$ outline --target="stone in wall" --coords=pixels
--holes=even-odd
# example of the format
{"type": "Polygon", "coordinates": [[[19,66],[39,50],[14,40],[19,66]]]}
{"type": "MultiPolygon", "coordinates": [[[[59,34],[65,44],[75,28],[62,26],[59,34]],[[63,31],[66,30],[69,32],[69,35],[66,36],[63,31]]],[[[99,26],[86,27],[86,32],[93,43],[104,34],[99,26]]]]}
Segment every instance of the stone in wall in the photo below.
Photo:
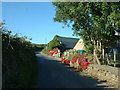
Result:
{"type": "Polygon", "coordinates": [[[92,64],[90,65],[89,65],[87,69],[83,71],[85,73],[91,76],[95,77],[100,80],[104,81],[108,81],[106,82],[108,83],[112,86],[116,87],[117,89],[118,85],[118,78],[120,78],[120,76],[118,74],[118,69],[110,66],[106,66],[104,65],[105,66],[101,65],[94,64],[96,65],[92,64]]]}

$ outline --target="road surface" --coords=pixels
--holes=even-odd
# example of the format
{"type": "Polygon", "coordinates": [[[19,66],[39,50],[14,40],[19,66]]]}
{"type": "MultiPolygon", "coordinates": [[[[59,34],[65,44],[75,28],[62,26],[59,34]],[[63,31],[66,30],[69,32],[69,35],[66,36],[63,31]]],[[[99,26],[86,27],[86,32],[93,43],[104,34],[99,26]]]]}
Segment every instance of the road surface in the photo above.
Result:
{"type": "Polygon", "coordinates": [[[97,87],[102,88],[106,86],[98,85],[98,84],[102,83],[97,81],[96,80],[86,76],[80,75],[80,73],[76,71],[73,70],[75,69],[68,67],[67,66],[67,65],[62,64],[59,62],[60,61],[54,58],[41,53],[36,53],[37,58],[38,62],[38,74],[37,83],[35,87],[36,88],[99,88],[97,87]]]}

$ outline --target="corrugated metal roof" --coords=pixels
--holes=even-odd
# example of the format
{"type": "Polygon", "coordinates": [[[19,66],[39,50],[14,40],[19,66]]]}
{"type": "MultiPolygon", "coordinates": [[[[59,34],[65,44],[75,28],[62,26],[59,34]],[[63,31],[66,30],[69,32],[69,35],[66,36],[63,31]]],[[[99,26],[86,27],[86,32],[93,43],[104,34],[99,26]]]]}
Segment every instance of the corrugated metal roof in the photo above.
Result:
{"type": "Polygon", "coordinates": [[[59,36],[58,39],[62,44],[63,46],[64,44],[65,48],[74,48],[74,47],[78,41],[80,39],[74,38],[63,37],[59,36]]]}

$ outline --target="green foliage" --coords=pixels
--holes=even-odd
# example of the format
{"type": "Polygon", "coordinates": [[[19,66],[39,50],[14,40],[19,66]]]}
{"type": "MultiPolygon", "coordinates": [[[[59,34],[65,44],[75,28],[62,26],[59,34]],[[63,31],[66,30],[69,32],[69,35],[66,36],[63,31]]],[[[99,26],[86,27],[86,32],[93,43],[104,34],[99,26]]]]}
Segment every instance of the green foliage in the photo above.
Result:
{"type": "Polygon", "coordinates": [[[93,53],[93,48],[95,48],[91,45],[87,45],[85,46],[86,52],[87,53],[93,53]]]}
{"type": "Polygon", "coordinates": [[[66,50],[64,53],[65,60],[70,60],[68,61],[72,60],[73,56],[75,56],[81,53],[78,53],[80,52],[70,49],[72,50],[66,50]]]}
{"type": "Polygon", "coordinates": [[[36,65],[37,67],[37,62],[35,61],[37,61],[33,50],[32,47],[31,43],[28,41],[26,41],[24,37],[21,37],[21,38],[16,35],[11,35],[11,31],[8,31],[4,29],[6,28],[1,28],[2,38],[2,66],[3,64],[2,71],[3,71],[2,74],[3,75],[2,82],[2,87],[5,88],[29,88],[33,87],[34,83],[35,85],[36,79],[37,68],[36,65]]]}
{"type": "Polygon", "coordinates": [[[56,38],[60,36],[56,35],[53,39],[54,40],[51,40],[48,44],[48,50],[52,50],[53,48],[58,47],[60,48],[61,46],[59,40],[56,38]]]}
{"type": "Polygon", "coordinates": [[[46,44],[32,44],[32,46],[34,50],[35,51],[39,51],[40,49],[40,51],[46,47],[48,45],[46,44]]]}
{"type": "Polygon", "coordinates": [[[55,47],[62,48],[60,43],[57,38],[60,36],[56,35],[53,39],[54,40],[52,40],[46,45],[45,46],[43,50],[42,51],[43,53],[48,54],[49,54],[48,51],[49,50],[53,50],[55,47]]]}
{"type": "Polygon", "coordinates": [[[107,2],[53,2],[54,7],[55,5],[56,10],[56,14],[54,20],[55,21],[63,23],[68,26],[71,26],[74,31],[74,35],[79,35],[83,38],[86,49],[86,51],[91,52],[94,50],[95,50],[96,56],[98,53],[96,52],[100,52],[101,53],[102,48],[107,47],[109,42],[109,46],[112,46],[114,42],[119,39],[115,36],[115,32],[120,32],[120,7],[119,3],[107,2]],[[112,41],[113,43],[111,43],[112,41]]]}
{"type": "Polygon", "coordinates": [[[42,52],[48,55],[49,55],[48,50],[49,49],[43,49],[42,52]]]}
{"type": "Polygon", "coordinates": [[[115,63],[116,67],[120,68],[120,62],[112,62],[108,65],[113,66],[114,66],[115,63]]]}

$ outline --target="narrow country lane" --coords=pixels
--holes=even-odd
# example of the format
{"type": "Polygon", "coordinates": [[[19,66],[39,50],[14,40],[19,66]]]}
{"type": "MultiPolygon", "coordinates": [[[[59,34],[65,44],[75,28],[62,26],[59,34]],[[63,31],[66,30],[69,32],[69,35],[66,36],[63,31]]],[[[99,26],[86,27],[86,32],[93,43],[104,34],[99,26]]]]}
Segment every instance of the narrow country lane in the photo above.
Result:
{"type": "Polygon", "coordinates": [[[47,56],[44,54],[40,53],[36,53],[37,58],[38,62],[38,73],[37,86],[36,84],[35,88],[90,88],[103,87],[105,86],[98,86],[97,84],[101,83],[91,78],[81,75],[80,74],[79,72],[74,71],[70,68],[66,67],[64,64],[60,64],[59,60],[56,59],[52,57],[47,56]]]}

